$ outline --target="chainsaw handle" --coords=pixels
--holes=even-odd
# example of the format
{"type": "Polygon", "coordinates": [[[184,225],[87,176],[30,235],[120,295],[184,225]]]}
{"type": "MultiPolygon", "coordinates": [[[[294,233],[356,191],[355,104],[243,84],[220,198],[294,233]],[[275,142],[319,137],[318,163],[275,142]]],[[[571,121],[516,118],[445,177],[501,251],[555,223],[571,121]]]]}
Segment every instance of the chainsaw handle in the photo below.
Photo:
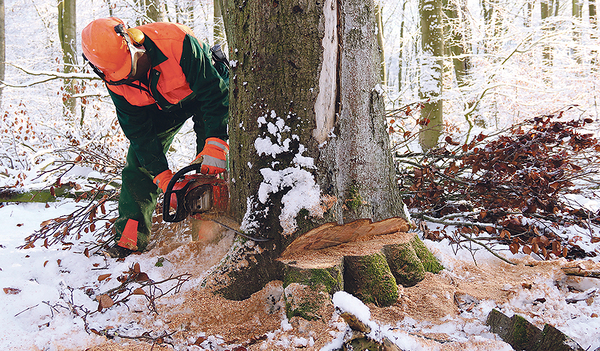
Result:
{"type": "Polygon", "coordinates": [[[173,188],[180,178],[184,178],[185,174],[194,170],[200,172],[202,164],[198,163],[196,164],[191,164],[183,168],[174,174],[168,184],[164,194],[163,205],[163,220],[166,222],[179,222],[185,219],[187,215],[185,208],[185,196],[189,186],[189,183],[180,189],[174,190],[173,188]],[[177,203],[176,202],[175,214],[170,214],[171,202],[171,195],[175,195],[177,203]]]}

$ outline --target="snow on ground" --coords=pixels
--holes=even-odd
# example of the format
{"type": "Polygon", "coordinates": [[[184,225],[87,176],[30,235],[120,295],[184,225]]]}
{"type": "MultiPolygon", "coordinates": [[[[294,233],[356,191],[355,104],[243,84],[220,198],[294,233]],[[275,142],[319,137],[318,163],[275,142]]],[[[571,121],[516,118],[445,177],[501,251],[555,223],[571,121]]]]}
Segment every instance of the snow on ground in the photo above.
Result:
{"type": "MultiPolygon", "coordinates": [[[[297,348],[331,350],[341,345],[347,332],[346,326],[336,313],[326,324],[319,325],[293,319],[289,322],[280,309],[281,300],[270,307],[275,312],[265,313],[264,301],[280,299],[282,288],[276,282],[248,301],[231,302],[213,297],[198,287],[203,274],[227,249],[209,246],[190,250],[191,246],[158,245],[148,253],[131,256],[122,262],[93,255],[88,258],[82,254],[82,245],[77,243],[72,250],[38,247],[26,250],[17,249],[25,237],[37,229],[42,221],[72,212],[77,205],[72,200],[48,204],[5,204],[0,209],[4,230],[0,232],[0,317],[4,324],[0,331],[0,350],[78,350],[90,348],[128,350],[148,349],[152,344],[120,338],[112,340],[85,331],[83,319],[75,316],[69,309],[75,306],[80,311],[96,311],[98,304],[93,297],[119,285],[115,278],[127,270],[136,262],[155,281],[180,272],[189,272],[192,276],[179,293],[158,302],[159,315],[149,313],[143,297],[134,296],[128,306],[116,306],[99,313],[90,314],[87,320],[88,326],[97,330],[115,328],[122,335],[136,336],[148,331],[158,332],[173,331],[185,324],[188,332],[173,343],[176,350],[223,350],[226,344],[241,344],[253,335],[264,335],[264,340],[254,343],[252,349],[293,349],[297,348]],[[161,268],[156,265],[158,257],[166,258],[161,268]],[[100,281],[98,276],[110,274],[111,278],[100,281]],[[205,340],[198,346],[188,346],[198,340],[205,340]]],[[[566,277],[559,268],[576,264],[562,259],[544,263],[529,257],[512,255],[506,250],[505,256],[519,263],[516,267],[504,263],[482,250],[475,253],[476,265],[471,253],[463,250],[455,254],[448,242],[425,242],[447,268],[439,274],[427,276],[424,281],[411,288],[400,288],[401,297],[396,305],[386,308],[365,305],[351,295],[341,292],[334,295],[332,300],[339,310],[353,312],[373,329],[372,336],[378,338],[387,337],[405,350],[511,350],[510,346],[497,338],[485,324],[488,313],[495,307],[507,315],[520,314],[539,327],[548,322],[573,338],[585,349],[594,350],[600,346],[600,301],[596,295],[600,288],[599,279],[566,277]],[[458,308],[455,301],[457,296],[469,295],[478,302],[469,309],[458,308]],[[566,299],[588,294],[592,298],[569,304],[566,299]]],[[[577,263],[583,267],[600,269],[597,260],[577,263]]]]}

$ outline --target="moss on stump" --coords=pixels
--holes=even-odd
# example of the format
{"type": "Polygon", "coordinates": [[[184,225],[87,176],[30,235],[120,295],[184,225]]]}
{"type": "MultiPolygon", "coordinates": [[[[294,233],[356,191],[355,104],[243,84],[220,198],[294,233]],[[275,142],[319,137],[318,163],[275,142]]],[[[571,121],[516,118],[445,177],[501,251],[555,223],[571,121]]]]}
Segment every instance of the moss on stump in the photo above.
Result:
{"type": "MultiPolygon", "coordinates": [[[[285,288],[294,283],[309,287],[315,294],[322,292],[331,295],[337,291],[343,290],[354,295],[366,303],[372,303],[382,306],[389,306],[398,300],[398,284],[405,286],[412,286],[424,279],[426,271],[436,273],[444,268],[428,250],[415,233],[408,232],[410,225],[402,218],[391,218],[377,223],[362,219],[342,225],[327,223],[304,234],[291,243],[278,259],[284,265],[283,279],[285,288]]],[[[300,308],[289,305],[287,314],[296,315],[308,315],[295,310],[300,308]]],[[[307,305],[296,296],[294,302],[295,306],[303,305],[305,310],[307,305]]]]}
{"type": "Polygon", "coordinates": [[[345,291],[357,297],[362,301],[366,303],[373,303],[379,306],[389,306],[396,302],[399,296],[397,284],[388,264],[384,254],[379,252],[370,255],[362,256],[351,256],[345,257],[344,272],[345,291]]]}
{"type": "Polygon", "coordinates": [[[444,268],[433,254],[429,251],[421,240],[418,235],[414,235],[410,242],[415,252],[422,263],[424,268],[426,272],[430,272],[436,274],[443,270],[444,268]]]}
{"type": "Polygon", "coordinates": [[[383,248],[383,252],[386,256],[389,267],[396,280],[397,283],[405,287],[413,286],[425,278],[425,270],[423,264],[419,258],[410,242],[406,243],[391,245],[387,245],[383,248]]]}

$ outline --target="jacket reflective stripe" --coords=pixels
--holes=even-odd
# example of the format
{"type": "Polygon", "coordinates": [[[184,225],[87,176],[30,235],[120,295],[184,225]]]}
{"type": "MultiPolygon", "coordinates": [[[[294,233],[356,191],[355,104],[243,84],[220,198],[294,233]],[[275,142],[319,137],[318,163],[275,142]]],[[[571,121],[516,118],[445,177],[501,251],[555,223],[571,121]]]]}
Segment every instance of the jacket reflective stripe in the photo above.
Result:
{"type": "Polygon", "coordinates": [[[202,165],[209,166],[224,168],[225,164],[226,166],[226,161],[211,156],[205,155],[204,154],[202,162],[202,165]]]}
{"type": "Polygon", "coordinates": [[[226,146],[221,143],[215,141],[209,140],[207,140],[206,143],[208,145],[213,145],[218,147],[223,150],[227,151],[228,150],[226,146]]]}

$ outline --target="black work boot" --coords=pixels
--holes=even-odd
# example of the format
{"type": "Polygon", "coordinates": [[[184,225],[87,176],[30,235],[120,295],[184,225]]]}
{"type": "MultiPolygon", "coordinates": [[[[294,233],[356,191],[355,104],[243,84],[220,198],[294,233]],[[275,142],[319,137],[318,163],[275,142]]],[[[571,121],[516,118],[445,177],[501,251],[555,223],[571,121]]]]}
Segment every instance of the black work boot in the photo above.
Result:
{"type": "Polygon", "coordinates": [[[103,251],[103,254],[109,257],[114,258],[124,258],[130,255],[133,251],[129,249],[116,245],[113,246],[103,251]]]}

